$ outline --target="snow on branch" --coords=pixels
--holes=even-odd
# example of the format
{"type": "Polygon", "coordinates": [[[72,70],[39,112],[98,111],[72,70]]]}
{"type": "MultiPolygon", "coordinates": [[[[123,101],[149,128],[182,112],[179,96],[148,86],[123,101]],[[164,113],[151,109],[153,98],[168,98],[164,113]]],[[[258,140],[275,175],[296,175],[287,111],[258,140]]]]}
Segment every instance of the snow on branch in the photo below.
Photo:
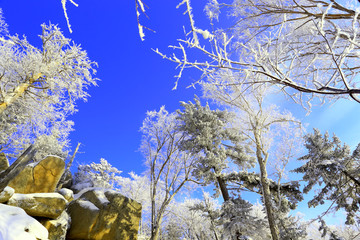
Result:
{"type": "Polygon", "coordinates": [[[146,27],[140,23],[140,15],[143,14],[148,18],[147,14],[144,12],[146,12],[145,7],[148,8],[144,3],[143,0],[135,0],[136,12],[139,35],[142,41],[146,40],[145,39],[144,28],[150,31],[155,32],[155,31],[147,27],[146,27]]]}
{"type": "Polygon", "coordinates": [[[212,39],[215,37],[207,30],[203,30],[196,27],[195,24],[194,17],[192,13],[192,9],[191,5],[190,0],[183,0],[182,2],[178,4],[176,8],[178,8],[183,5],[186,4],[186,10],[183,15],[187,14],[189,18],[190,24],[192,30],[193,36],[192,43],[196,46],[200,45],[199,44],[199,40],[197,34],[201,34],[202,35],[204,39],[212,39]]]}
{"type": "Polygon", "coordinates": [[[72,33],[72,31],[69,19],[67,13],[66,5],[67,1],[70,1],[74,6],[78,7],[78,4],[76,3],[72,0],[61,0],[62,6],[63,7],[64,15],[66,19],[68,28],[70,33],[72,33]]]}
{"type": "Polygon", "coordinates": [[[196,26],[191,0],[182,0],[177,7],[186,6],[184,14],[189,20],[190,31],[185,33],[185,37],[178,40],[178,44],[169,46],[174,51],[167,55],[155,49],[160,56],[177,64],[178,72],[176,86],[185,68],[191,68],[198,69],[202,73],[201,80],[206,82],[209,76],[218,70],[233,71],[238,74],[238,84],[259,85],[271,83],[283,92],[289,98],[302,105],[305,109],[310,110],[313,103],[317,104],[342,98],[351,98],[359,103],[360,87],[359,77],[360,73],[360,65],[359,12],[356,5],[343,5],[334,0],[317,1],[313,0],[295,1],[264,1],[256,0],[252,1],[240,0],[234,1],[233,5],[219,3],[215,0],[210,1],[205,7],[205,12],[212,29],[211,33],[196,26]],[[231,18],[229,27],[225,27],[227,23],[218,18],[220,7],[227,10],[226,15],[231,18]],[[213,18],[218,20],[217,25],[213,22],[213,18]],[[199,34],[204,37],[202,43],[199,34]]]}

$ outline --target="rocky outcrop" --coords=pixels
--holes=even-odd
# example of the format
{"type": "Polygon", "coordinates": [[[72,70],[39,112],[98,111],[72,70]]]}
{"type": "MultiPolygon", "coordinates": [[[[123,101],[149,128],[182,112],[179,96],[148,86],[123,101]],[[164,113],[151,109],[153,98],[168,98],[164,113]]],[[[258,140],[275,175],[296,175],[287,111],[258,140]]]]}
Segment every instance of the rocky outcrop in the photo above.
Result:
{"type": "MultiPolygon", "coordinates": [[[[116,191],[91,188],[82,191],[74,197],[73,191],[63,187],[65,182],[72,181],[59,181],[65,169],[65,164],[63,160],[57,157],[48,157],[37,163],[25,164],[33,158],[34,152],[29,153],[24,155],[27,159],[21,167],[15,164],[11,165],[7,170],[2,172],[2,176],[8,176],[2,185],[0,192],[0,240],[36,239],[63,240],[69,239],[86,240],[128,240],[137,239],[137,235],[141,216],[141,205],[135,201],[123,196],[116,191]],[[19,235],[11,233],[15,229],[19,235]],[[14,170],[12,175],[7,173],[14,170]]],[[[21,162],[19,158],[16,162],[21,162]]]]}
{"type": "Polygon", "coordinates": [[[14,192],[15,192],[13,188],[7,186],[0,194],[0,203],[2,203],[6,202],[13,196],[14,192]]]}
{"type": "Polygon", "coordinates": [[[100,209],[90,202],[85,200],[77,199],[79,200],[74,201],[69,204],[69,208],[67,210],[72,220],[71,228],[68,233],[68,239],[91,239],[92,235],[92,231],[98,219],[99,215],[100,209]]]}
{"type": "Polygon", "coordinates": [[[5,154],[4,153],[0,153],[0,172],[5,170],[9,167],[9,163],[7,158],[5,154]]]}
{"type": "Polygon", "coordinates": [[[49,156],[39,162],[30,164],[23,169],[16,177],[9,182],[8,186],[14,188],[16,193],[39,193],[54,192],[57,185],[65,169],[65,162],[60,158],[53,156],[49,156]]]}
{"type": "Polygon", "coordinates": [[[123,196],[115,191],[108,190],[106,191],[94,189],[90,189],[82,193],[79,198],[71,202],[68,207],[67,210],[72,220],[72,224],[67,236],[68,239],[87,239],[100,240],[120,239],[125,240],[136,239],[141,215],[141,205],[135,201],[123,196]]]}
{"type": "Polygon", "coordinates": [[[67,232],[70,227],[71,220],[67,212],[63,211],[62,213],[57,219],[53,220],[42,220],[41,223],[48,231],[49,233],[49,240],[65,240],[67,232]]]}
{"type": "Polygon", "coordinates": [[[60,216],[60,215],[64,210],[68,201],[62,196],[58,193],[45,193],[23,194],[16,193],[8,200],[8,205],[19,207],[25,210],[25,212],[31,216],[51,218],[51,219],[55,219],[60,216]]]}

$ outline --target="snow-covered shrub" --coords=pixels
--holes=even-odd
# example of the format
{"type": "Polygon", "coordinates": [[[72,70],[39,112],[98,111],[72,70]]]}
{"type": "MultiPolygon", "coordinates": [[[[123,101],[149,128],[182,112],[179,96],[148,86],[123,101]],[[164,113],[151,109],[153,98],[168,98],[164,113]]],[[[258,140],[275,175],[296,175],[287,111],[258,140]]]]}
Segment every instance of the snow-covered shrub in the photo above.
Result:
{"type": "Polygon", "coordinates": [[[119,174],[123,172],[114,167],[103,158],[101,158],[99,163],[94,163],[83,165],[78,165],[78,171],[75,173],[73,189],[76,190],[80,190],[89,187],[97,187],[111,189],[115,188],[117,182],[120,178],[119,174]]]}

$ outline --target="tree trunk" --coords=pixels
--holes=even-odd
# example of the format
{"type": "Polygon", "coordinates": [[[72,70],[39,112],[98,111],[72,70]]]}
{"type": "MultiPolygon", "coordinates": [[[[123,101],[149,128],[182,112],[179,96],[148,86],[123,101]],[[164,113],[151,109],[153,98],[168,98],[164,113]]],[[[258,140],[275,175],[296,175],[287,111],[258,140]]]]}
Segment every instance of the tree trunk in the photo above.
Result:
{"type": "Polygon", "coordinates": [[[276,225],[274,216],[273,212],[273,208],[271,202],[271,195],[268,178],[267,177],[267,172],[265,164],[259,161],[261,176],[261,182],[263,195],[265,208],[266,209],[268,221],[272,237],[273,240],[277,240],[279,239],[278,234],[279,236],[277,225],[276,225]]]}
{"type": "MultiPolygon", "coordinates": [[[[222,177],[218,176],[216,178],[219,185],[220,190],[223,197],[224,202],[229,201],[230,199],[229,193],[227,188],[226,183],[223,179],[222,177]]],[[[238,230],[235,234],[235,239],[241,239],[242,235],[238,230]]],[[[216,233],[215,231],[215,235],[216,239],[218,239],[216,233]]],[[[216,174],[216,168],[213,168],[216,174]]],[[[234,217],[231,218],[231,219],[232,220],[234,217]]]]}
{"type": "Polygon", "coordinates": [[[221,177],[217,176],[216,178],[218,182],[220,190],[222,194],[224,202],[229,200],[230,199],[227,187],[226,188],[226,184],[225,182],[221,177]]]}
{"type": "Polygon", "coordinates": [[[8,168],[0,174],[0,191],[1,193],[4,189],[12,179],[18,175],[25,167],[29,161],[33,158],[37,150],[33,149],[33,145],[30,145],[18,159],[8,168]]]}
{"type": "Polygon", "coordinates": [[[155,188],[154,184],[152,179],[150,192],[151,198],[151,235],[150,239],[153,240],[155,240],[156,239],[154,235],[156,226],[156,208],[155,210],[156,205],[155,201],[156,187],[155,188]]]}
{"type": "Polygon", "coordinates": [[[158,212],[158,214],[155,218],[154,226],[153,224],[151,231],[152,229],[151,236],[151,240],[157,240],[159,237],[160,231],[160,227],[162,223],[164,213],[165,213],[166,206],[171,202],[172,197],[169,199],[164,201],[158,212]]]}
{"type": "Polygon", "coordinates": [[[30,78],[28,82],[23,83],[18,86],[11,92],[6,94],[3,100],[4,101],[0,103],[0,114],[4,112],[7,108],[10,105],[16,101],[19,97],[23,96],[24,92],[28,90],[31,85],[41,76],[40,72],[39,74],[36,74],[35,78],[30,78]]]}
{"type": "MultiPolygon", "coordinates": [[[[218,176],[216,176],[216,179],[219,185],[220,190],[223,197],[224,202],[229,200],[230,199],[228,191],[226,184],[226,183],[223,179],[222,177],[218,176]]],[[[220,172],[216,169],[217,168],[215,166],[211,168],[214,170],[215,175],[218,175],[219,173],[220,172]]]]}
{"type": "Polygon", "coordinates": [[[4,99],[2,103],[0,103],[0,114],[4,112],[8,106],[12,104],[14,102],[27,90],[30,85],[29,83],[24,83],[19,86],[15,88],[13,92],[7,94],[4,99]]]}
{"type": "Polygon", "coordinates": [[[273,240],[279,240],[279,232],[275,221],[272,204],[271,201],[271,194],[270,189],[267,172],[266,165],[267,159],[267,155],[264,160],[264,158],[262,154],[262,150],[260,141],[258,133],[255,133],[256,147],[256,154],[260,169],[261,177],[261,183],[264,202],[265,207],[267,215],[268,221],[269,226],[271,234],[273,240]]]}
{"type": "MultiPolygon", "coordinates": [[[[151,237],[151,240],[157,240],[159,238],[160,228],[161,222],[161,218],[158,223],[157,221],[154,226],[156,228],[152,229],[151,237]]],[[[162,216],[161,217],[162,219],[162,216]]]]}

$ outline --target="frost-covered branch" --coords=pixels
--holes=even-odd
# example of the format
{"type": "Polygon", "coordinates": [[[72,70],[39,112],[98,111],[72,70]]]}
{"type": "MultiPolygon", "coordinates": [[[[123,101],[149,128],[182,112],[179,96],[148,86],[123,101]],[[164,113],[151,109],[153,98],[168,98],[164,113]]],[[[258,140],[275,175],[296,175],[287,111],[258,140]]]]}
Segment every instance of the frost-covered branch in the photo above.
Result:
{"type": "MultiPolygon", "coordinates": [[[[61,0],[61,2],[65,18],[66,19],[68,28],[70,33],[72,33],[72,31],[69,19],[67,13],[67,11],[66,4],[68,0],[61,0]]],[[[73,0],[69,0],[74,6],[78,7],[78,3],[77,5],[73,0]]]]}
{"type": "Polygon", "coordinates": [[[287,96],[310,110],[313,101],[317,99],[323,103],[324,99],[333,100],[349,97],[356,101],[360,102],[358,96],[360,92],[359,80],[360,72],[360,52],[358,3],[349,4],[345,5],[338,1],[332,0],[317,1],[313,0],[293,1],[253,1],[237,0],[231,5],[210,1],[205,8],[206,14],[210,20],[209,25],[214,29],[211,33],[206,34],[196,26],[190,1],[184,0],[178,6],[185,6],[191,32],[178,41],[180,45],[171,47],[174,51],[168,55],[156,50],[162,57],[177,64],[180,73],[177,78],[181,77],[183,70],[189,68],[194,68],[203,72],[201,81],[206,82],[210,75],[222,70],[234,71],[238,76],[236,85],[251,84],[257,85],[273,83],[287,96]],[[218,23],[218,27],[212,20],[219,15],[219,6],[232,18],[234,23],[226,28],[226,23],[218,23]],[[176,56],[179,49],[182,57],[176,56]],[[199,39],[199,33],[205,36],[199,39]]]}

